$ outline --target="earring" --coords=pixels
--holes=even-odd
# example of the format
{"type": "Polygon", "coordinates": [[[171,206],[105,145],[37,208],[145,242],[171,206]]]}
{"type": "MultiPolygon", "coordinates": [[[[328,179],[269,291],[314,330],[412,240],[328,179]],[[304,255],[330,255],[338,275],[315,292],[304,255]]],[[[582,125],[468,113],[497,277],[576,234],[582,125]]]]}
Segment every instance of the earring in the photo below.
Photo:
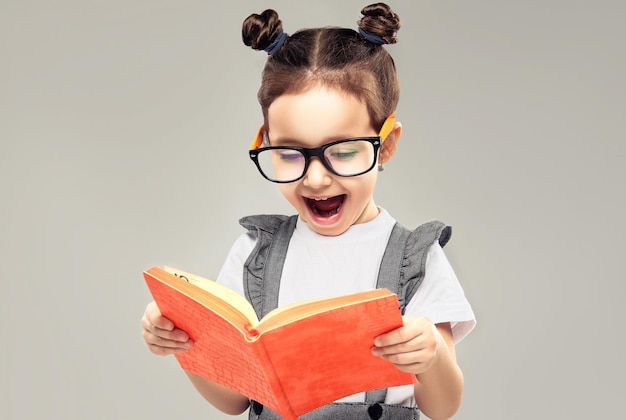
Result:
{"type": "Polygon", "coordinates": [[[378,171],[380,172],[384,171],[384,168],[382,163],[381,162],[378,166],[378,171]]]}

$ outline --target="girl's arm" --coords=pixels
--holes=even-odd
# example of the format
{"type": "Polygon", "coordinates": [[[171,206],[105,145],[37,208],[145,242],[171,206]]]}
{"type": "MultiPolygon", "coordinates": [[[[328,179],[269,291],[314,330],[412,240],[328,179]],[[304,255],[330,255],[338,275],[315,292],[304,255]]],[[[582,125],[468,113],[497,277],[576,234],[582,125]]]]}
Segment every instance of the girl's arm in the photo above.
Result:
{"type": "Polygon", "coordinates": [[[236,415],[243,413],[249,406],[249,399],[246,397],[232,390],[221,385],[189,372],[185,372],[198,392],[210,403],[219,410],[227,414],[236,415]]]}
{"type": "MultiPolygon", "coordinates": [[[[168,319],[163,317],[155,302],[151,302],[147,307],[142,318],[143,337],[150,351],[155,354],[164,356],[165,355],[174,354],[188,350],[193,344],[186,333],[178,328],[168,319]]],[[[190,380],[199,393],[210,403],[220,410],[228,414],[235,415],[243,413],[249,406],[248,398],[234,391],[194,374],[186,372],[190,380]]]]}
{"type": "Polygon", "coordinates": [[[429,369],[421,373],[416,374],[418,381],[415,386],[415,396],[418,406],[431,420],[447,419],[456,413],[460,406],[462,398],[464,384],[462,371],[457,364],[454,342],[452,336],[450,323],[436,324],[437,339],[439,343],[437,347],[437,354],[433,363],[429,369]]]}
{"type": "Polygon", "coordinates": [[[456,413],[460,406],[463,390],[463,375],[457,363],[450,323],[443,323],[435,325],[425,318],[409,317],[404,317],[404,326],[376,338],[373,353],[393,363],[400,370],[415,373],[417,380],[414,390],[417,404],[421,411],[432,420],[447,419],[456,413]]]}

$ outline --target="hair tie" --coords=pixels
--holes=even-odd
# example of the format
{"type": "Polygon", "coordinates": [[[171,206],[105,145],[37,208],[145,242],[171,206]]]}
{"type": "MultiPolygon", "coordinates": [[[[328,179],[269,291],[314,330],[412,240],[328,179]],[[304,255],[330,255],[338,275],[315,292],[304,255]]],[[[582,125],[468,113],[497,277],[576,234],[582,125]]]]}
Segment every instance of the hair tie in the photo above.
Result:
{"type": "Polygon", "coordinates": [[[364,37],[364,39],[370,42],[375,44],[380,45],[388,44],[388,42],[381,37],[365,30],[360,27],[358,29],[360,34],[364,37]]]}
{"type": "Polygon", "coordinates": [[[283,45],[285,41],[288,37],[288,34],[286,33],[281,29],[278,35],[272,43],[267,47],[263,50],[266,52],[271,56],[274,56],[280,49],[283,45]]]}

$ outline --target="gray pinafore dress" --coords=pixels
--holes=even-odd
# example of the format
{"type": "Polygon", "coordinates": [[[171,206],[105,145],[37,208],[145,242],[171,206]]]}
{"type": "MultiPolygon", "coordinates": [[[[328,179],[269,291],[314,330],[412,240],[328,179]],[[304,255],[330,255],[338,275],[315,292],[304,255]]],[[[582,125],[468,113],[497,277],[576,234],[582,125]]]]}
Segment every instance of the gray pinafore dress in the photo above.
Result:
{"type": "MultiPolygon", "coordinates": [[[[259,319],[278,306],[280,280],[289,242],[296,225],[297,216],[267,215],[243,217],[239,223],[257,237],[256,245],[244,265],[244,286],[245,296],[254,308],[259,319]]],[[[412,232],[396,222],[391,234],[381,262],[377,283],[377,288],[386,288],[397,294],[402,313],[424,278],[427,251],[436,240],[442,247],[450,240],[451,228],[438,221],[424,223],[412,232]]],[[[345,420],[419,420],[420,414],[419,408],[385,404],[387,389],[382,389],[366,391],[364,403],[331,403],[299,417],[303,420],[340,419],[345,420]]],[[[279,416],[268,408],[255,401],[251,401],[249,420],[281,420],[279,416]]]]}

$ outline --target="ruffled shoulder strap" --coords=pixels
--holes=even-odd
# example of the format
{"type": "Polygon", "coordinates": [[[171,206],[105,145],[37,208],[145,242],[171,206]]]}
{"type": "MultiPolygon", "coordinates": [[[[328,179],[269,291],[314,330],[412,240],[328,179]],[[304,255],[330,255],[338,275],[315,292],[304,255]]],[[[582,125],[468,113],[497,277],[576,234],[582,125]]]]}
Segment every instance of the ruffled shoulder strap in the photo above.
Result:
{"type": "Polygon", "coordinates": [[[399,303],[403,315],[406,306],[413,296],[424,278],[425,274],[426,257],[429,249],[437,241],[443,247],[449,240],[451,236],[451,227],[439,221],[432,221],[421,225],[412,232],[397,222],[392,231],[381,264],[378,277],[377,287],[386,288],[398,294],[399,303]]]}
{"type": "Polygon", "coordinates": [[[257,237],[256,245],[244,264],[243,276],[245,297],[252,304],[259,320],[278,305],[278,299],[281,275],[290,239],[295,228],[297,216],[271,215],[255,215],[240,219],[240,224],[257,237]]]}

